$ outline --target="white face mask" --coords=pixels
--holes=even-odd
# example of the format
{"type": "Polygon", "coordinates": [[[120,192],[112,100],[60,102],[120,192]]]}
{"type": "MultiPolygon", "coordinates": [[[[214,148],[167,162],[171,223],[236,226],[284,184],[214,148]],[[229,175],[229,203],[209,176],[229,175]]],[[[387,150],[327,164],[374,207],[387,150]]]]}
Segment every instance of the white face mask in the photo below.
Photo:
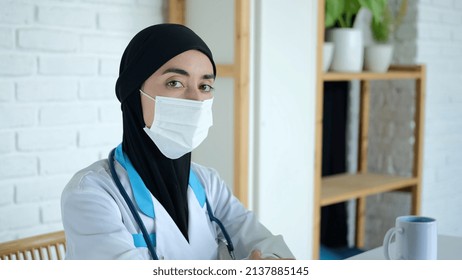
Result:
{"type": "Polygon", "coordinates": [[[157,96],[155,99],[140,90],[140,93],[155,101],[155,110],[154,119],[151,128],[145,127],[144,130],[165,156],[171,159],[176,159],[191,151],[201,144],[203,140],[207,137],[209,128],[213,125],[212,109],[213,99],[198,101],[185,99],[157,96]]]}

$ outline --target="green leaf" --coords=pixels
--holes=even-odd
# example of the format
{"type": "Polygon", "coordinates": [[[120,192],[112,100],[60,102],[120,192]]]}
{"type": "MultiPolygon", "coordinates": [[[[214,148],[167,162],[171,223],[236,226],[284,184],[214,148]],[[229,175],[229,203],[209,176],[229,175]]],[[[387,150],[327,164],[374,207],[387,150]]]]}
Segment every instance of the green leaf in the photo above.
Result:
{"type": "Polygon", "coordinates": [[[373,20],[371,24],[372,34],[374,39],[379,42],[387,42],[388,40],[390,31],[389,26],[386,22],[381,22],[375,21],[373,20]]]}
{"type": "Polygon", "coordinates": [[[367,8],[371,11],[373,18],[376,22],[381,22],[384,20],[384,16],[385,12],[388,8],[388,1],[386,0],[358,0],[361,6],[367,8]]]}
{"type": "Polygon", "coordinates": [[[338,21],[344,11],[345,4],[344,0],[326,0],[325,3],[325,27],[328,28],[334,26],[338,21]]]}
{"type": "Polygon", "coordinates": [[[345,2],[345,8],[344,12],[345,18],[345,26],[341,26],[344,27],[352,27],[353,25],[353,19],[354,17],[358,12],[361,6],[360,5],[358,1],[359,0],[344,0],[345,2]]]}

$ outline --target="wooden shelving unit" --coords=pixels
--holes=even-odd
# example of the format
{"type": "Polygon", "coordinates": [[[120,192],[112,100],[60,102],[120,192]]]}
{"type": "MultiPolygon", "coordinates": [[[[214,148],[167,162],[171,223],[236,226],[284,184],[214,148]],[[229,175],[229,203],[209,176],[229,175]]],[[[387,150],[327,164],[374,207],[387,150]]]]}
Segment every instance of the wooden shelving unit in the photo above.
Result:
{"type": "MultiPolygon", "coordinates": [[[[249,169],[248,165],[249,151],[249,98],[250,44],[250,2],[246,0],[234,0],[234,61],[230,64],[216,64],[218,77],[223,77],[230,78],[234,80],[234,149],[234,193],[244,205],[248,206],[248,187],[249,169]]],[[[186,24],[187,0],[168,0],[168,22],[173,23],[186,24]]]]}
{"type": "Polygon", "coordinates": [[[366,209],[366,196],[393,191],[407,191],[411,193],[412,200],[411,213],[416,215],[420,213],[422,166],[422,148],[425,87],[425,66],[421,65],[401,66],[393,66],[385,73],[362,72],[354,73],[322,72],[322,45],[324,41],[324,0],[319,0],[318,5],[318,26],[317,69],[316,124],[316,146],[314,192],[314,207],[313,258],[319,258],[320,240],[321,207],[350,200],[356,200],[356,209],[355,242],[357,247],[363,247],[366,209]],[[385,174],[374,174],[368,172],[368,163],[367,159],[370,95],[370,83],[374,80],[415,80],[415,105],[414,152],[413,171],[411,177],[404,177],[385,174]],[[351,81],[360,80],[360,117],[358,152],[358,169],[356,174],[340,174],[325,177],[321,177],[322,155],[322,139],[323,105],[324,81],[351,81]]]}

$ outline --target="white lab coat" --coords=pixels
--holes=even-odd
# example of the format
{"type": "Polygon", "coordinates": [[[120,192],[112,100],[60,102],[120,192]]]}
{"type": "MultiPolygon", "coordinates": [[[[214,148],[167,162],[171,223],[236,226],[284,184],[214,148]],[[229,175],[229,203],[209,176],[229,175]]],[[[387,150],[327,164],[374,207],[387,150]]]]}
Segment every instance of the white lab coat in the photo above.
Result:
{"type": "MultiPolygon", "coordinates": [[[[101,160],[78,172],[65,187],[61,201],[62,217],[67,243],[66,259],[152,259],[146,247],[135,247],[133,235],[142,234],[139,228],[110,174],[108,160],[101,160]]],[[[264,257],[275,256],[286,258],[294,258],[281,236],[274,236],[264,226],[258,222],[254,214],[246,209],[232,194],[215,170],[193,163],[191,167],[204,187],[207,199],[215,216],[223,223],[234,243],[236,259],[246,259],[253,249],[259,249],[264,257]]],[[[188,190],[189,222],[188,232],[189,243],[184,237],[161,204],[151,195],[155,211],[155,219],[151,218],[138,211],[149,233],[156,232],[156,253],[160,259],[221,259],[225,255],[218,245],[222,235],[217,225],[211,222],[207,214],[205,205],[201,208],[191,186],[188,190]]],[[[116,160],[115,169],[124,188],[133,202],[133,194],[127,172],[116,160]]]]}

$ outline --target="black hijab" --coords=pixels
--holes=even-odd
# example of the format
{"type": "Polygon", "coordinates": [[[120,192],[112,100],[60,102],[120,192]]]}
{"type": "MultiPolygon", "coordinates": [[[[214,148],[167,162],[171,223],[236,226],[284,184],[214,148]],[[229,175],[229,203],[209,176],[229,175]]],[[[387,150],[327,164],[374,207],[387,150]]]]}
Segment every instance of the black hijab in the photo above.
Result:
{"type": "Polygon", "coordinates": [[[142,112],[139,90],[141,86],[155,71],[172,58],[186,51],[194,49],[203,52],[210,60],[213,66],[214,74],[216,74],[216,69],[211,52],[203,40],[191,30],[183,25],[173,24],[157,24],[144,29],[134,36],[123,53],[120,66],[119,77],[116,84],[116,94],[121,104],[123,116],[123,135],[122,148],[127,155],[148,189],[167,211],[187,240],[188,240],[188,213],[187,192],[191,159],[191,152],[175,160],[167,158],[163,155],[154,143],[144,131],[145,124],[142,112]]]}

